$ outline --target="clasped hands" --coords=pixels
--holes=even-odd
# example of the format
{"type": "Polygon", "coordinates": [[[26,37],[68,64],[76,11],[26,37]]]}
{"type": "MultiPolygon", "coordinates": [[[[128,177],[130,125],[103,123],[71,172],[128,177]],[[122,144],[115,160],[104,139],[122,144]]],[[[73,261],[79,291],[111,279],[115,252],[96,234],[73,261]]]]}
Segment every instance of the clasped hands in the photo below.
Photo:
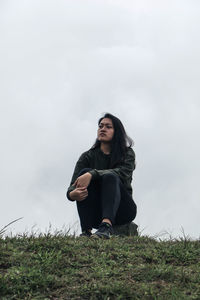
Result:
{"type": "Polygon", "coordinates": [[[88,191],[87,188],[89,185],[92,178],[92,175],[88,172],[84,174],[80,176],[79,176],[73,184],[76,188],[72,191],[70,193],[70,198],[73,200],[79,201],[83,201],[88,195],[88,191]]]}

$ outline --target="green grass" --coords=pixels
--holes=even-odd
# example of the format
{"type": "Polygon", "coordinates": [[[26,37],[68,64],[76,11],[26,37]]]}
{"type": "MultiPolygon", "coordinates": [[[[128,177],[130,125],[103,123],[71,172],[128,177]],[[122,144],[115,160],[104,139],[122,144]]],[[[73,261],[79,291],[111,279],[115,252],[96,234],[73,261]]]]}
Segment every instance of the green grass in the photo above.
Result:
{"type": "Polygon", "coordinates": [[[147,237],[114,237],[109,240],[99,240],[82,237],[75,237],[59,233],[55,235],[49,233],[39,236],[21,236],[0,238],[0,299],[56,299],[108,299],[200,299],[200,241],[191,241],[185,238],[177,240],[160,241],[147,237]]]}

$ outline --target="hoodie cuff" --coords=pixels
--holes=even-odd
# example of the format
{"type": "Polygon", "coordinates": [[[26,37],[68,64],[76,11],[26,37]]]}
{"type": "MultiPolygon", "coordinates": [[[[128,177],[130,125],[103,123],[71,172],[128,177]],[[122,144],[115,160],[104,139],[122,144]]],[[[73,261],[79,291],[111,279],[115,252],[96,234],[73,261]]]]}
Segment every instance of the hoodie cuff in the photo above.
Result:
{"type": "Polygon", "coordinates": [[[99,175],[96,169],[92,169],[94,170],[90,170],[89,172],[92,176],[92,180],[100,178],[99,177],[99,175]]]}
{"type": "Polygon", "coordinates": [[[68,200],[72,201],[76,201],[71,199],[69,194],[71,194],[69,193],[75,189],[73,188],[74,189],[70,188],[72,189],[69,188],[66,194],[66,196],[68,199],[68,200]]]}

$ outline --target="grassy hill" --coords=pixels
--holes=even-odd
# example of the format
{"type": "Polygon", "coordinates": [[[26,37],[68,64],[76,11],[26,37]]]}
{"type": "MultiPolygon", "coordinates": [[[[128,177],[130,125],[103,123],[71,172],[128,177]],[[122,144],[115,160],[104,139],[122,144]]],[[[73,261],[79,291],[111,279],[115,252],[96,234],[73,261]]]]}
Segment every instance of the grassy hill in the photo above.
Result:
{"type": "Polygon", "coordinates": [[[69,236],[61,233],[53,235],[49,233],[38,237],[33,236],[10,237],[0,238],[0,299],[70,299],[162,299],[200,299],[200,241],[191,241],[185,238],[177,240],[157,241],[148,237],[114,237],[109,240],[98,240],[89,238],[69,236]]]}

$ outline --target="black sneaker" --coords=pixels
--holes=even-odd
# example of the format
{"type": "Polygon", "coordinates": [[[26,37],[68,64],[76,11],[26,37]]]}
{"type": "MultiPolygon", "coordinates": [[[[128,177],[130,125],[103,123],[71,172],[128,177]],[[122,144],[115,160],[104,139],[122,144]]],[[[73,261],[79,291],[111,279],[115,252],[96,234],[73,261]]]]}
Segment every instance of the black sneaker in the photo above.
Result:
{"type": "Polygon", "coordinates": [[[83,231],[80,235],[80,237],[89,237],[93,234],[88,230],[83,231]]]}
{"type": "Polygon", "coordinates": [[[97,238],[104,238],[109,239],[113,233],[113,229],[112,225],[108,224],[110,223],[102,222],[101,225],[100,225],[98,230],[93,234],[92,233],[92,237],[97,238]]]}

